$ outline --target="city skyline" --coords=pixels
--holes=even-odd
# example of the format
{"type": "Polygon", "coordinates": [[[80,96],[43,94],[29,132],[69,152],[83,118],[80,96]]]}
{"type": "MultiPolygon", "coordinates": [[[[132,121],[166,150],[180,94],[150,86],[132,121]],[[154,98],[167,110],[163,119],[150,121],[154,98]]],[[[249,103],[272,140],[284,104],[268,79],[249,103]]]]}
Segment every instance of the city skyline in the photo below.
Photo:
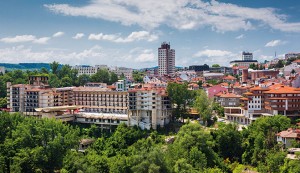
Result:
{"type": "Polygon", "coordinates": [[[262,2],[258,0],[244,2],[236,0],[211,1],[189,0],[174,1],[170,0],[161,2],[157,1],[142,1],[132,0],[124,2],[115,0],[107,1],[96,0],[88,1],[60,1],[56,0],[46,1],[21,1],[14,0],[3,2],[0,8],[0,61],[4,63],[37,62],[49,63],[53,61],[57,61],[63,64],[78,65],[89,65],[106,64],[110,66],[121,66],[133,68],[139,68],[157,66],[158,56],[157,49],[163,41],[170,42],[172,48],[176,50],[176,66],[183,66],[209,64],[218,64],[228,66],[230,61],[240,59],[243,51],[252,52],[255,60],[261,61],[274,59],[275,51],[278,57],[290,52],[300,52],[298,41],[300,36],[300,3],[290,0],[283,2],[279,0],[262,2]]]}

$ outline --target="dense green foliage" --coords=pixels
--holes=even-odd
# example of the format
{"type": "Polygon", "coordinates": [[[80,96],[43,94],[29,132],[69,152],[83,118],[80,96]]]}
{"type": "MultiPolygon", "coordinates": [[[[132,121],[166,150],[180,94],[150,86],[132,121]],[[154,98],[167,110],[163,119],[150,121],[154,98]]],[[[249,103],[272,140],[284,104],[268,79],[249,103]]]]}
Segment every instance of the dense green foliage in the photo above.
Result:
{"type": "Polygon", "coordinates": [[[217,68],[221,66],[218,64],[213,64],[212,67],[217,68]]]}
{"type": "Polygon", "coordinates": [[[180,117],[184,118],[184,117],[187,113],[188,110],[187,110],[189,106],[192,106],[192,104],[195,98],[195,92],[190,90],[188,90],[188,86],[187,83],[182,84],[174,83],[169,83],[167,87],[168,96],[170,97],[172,104],[176,105],[175,106],[174,114],[177,118],[180,117]]]}
{"type": "Polygon", "coordinates": [[[134,71],[132,75],[133,75],[133,79],[135,82],[142,83],[143,81],[144,73],[143,72],[135,71],[134,71]]]}
{"type": "Polygon", "coordinates": [[[174,142],[166,143],[164,139],[171,136],[162,135],[155,131],[143,131],[136,127],[128,127],[124,124],[119,125],[116,129],[114,133],[108,134],[102,133],[98,126],[94,125],[87,128],[82,128],[74,127],[52,119],[39,119],[32,117],[27,117],[16,114],[0,113],[0,125],[1,129],[0,138],[0,172],[67,172],[71,173],[84,172],[88,173],[101,172],[122,173],[159,172],[167,173],[196,172],[212,173],[225,172],[241,172],[246,169],[251,170],[257,170],[260,172],[272,172],[290,173],[299,172],[300,168],[300,160],[290,160],[285,158],[286,153],[279,148],[276,142],[275,135],[278,131],[284,130],[290,126],[290,120],[283,116],[266,117],[258,119],[246,129],[239,132],[237,124],[219,124],[218,129],[209,129],[204,127],[197,123],[190,123],[182,126],[178,132],[172,135],[175,139],[174,142]],[[77,151],[79,140],[83,138],[94,138],[95,142],[83,153],[77,151]]]}
{"type": "Polygon", "coordinates": [[[53,171],[61,168],[63,163],[63,158],[69,150],[77,147],[79,138],[79,129],[75,129],[60,122],[53,119],[40,119],[24,117],[17,114],[0,113],[0,125],[1,129],[0,138],[0,166],[1,172],[53,172],[53,171]]]}
{"type": "Polygon", "coordinates": [[[212,116],[213,104],[213,100],[208,98],[208,97],[204,90],[198,90],[196,94],[196,96],[195,101],[193,107],[197,110],[200,115],[200,116],[205,124],[206,125],[211,125],[212,121],[211,122],[212,116]]]}
{"type": "Polygon", "coordinates": [[[254,64],[250,64],[249,67],[250,69],[257,70],[263,70],[264,68],[265,67],[261,64],[257,64],[253,63],[254,64]]]}

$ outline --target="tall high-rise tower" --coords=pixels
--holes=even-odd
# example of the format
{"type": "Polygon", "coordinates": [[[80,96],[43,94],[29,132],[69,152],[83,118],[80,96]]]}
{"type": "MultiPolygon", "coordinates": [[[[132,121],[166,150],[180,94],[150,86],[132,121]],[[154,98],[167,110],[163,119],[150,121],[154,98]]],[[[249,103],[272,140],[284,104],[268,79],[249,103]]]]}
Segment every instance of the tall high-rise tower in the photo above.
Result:
{"type": "Polygon", "coordinates": [[[175,72],[175,51],[174,49],[170,49],[170,43],[163,42],[160,48],[158,48],[158,74],[161,75],[170,74],[174,74],[175,72]]]}

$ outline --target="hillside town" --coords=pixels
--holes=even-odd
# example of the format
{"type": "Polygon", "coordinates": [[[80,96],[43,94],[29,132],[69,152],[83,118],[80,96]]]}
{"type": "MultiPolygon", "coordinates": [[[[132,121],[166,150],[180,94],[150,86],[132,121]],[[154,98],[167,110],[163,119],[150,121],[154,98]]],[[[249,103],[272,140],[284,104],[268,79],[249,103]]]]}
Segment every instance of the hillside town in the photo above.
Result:
{"type": "MultiPolygon", "coordinates": [[[[35,70],[36,74],[28,74],[28,80],[24,79],[22,84],[15,81],[7,81],[6,88],[2,94],[7,96],[1,100],[1,110],[5,112],[14,113],[37,118],[53,118],[62,122],[93,126],[110,133],[114,132],[122,124],[133,127],[137,127],[143,130],[160,130],[166,128],[176,132],[176,125],[192,122],[204,126],[217,128],[220,124],[236,124],[239,131],[246,129],[257,120],[266,117],[275,117],[279,115],[286,117],[295,125],[272,134],[281,148],[289,151],[288,158],[297,159],[296,152],[300,149],[295,147],[295,141],[299,146],[300,136],[299,120],[300,114],[300,53],[286,53],[285,57],[277,58],[269,62],[258,62],[250,52],[242,52],[240,57],[230,62],[230,66],[226,67],[215,64],[210,67],[206,64],[179,68],[175,66],[175,50],[170,48],[170,43],[163,42],[158,49],[158,66],[153,68],[135,69],[120,67],[109,67],[105,65],[97,65],[93,66],[83,65],[70,66],[66,65],[60,66],[58,62],[51,62],[49,72],[46,68],[35,70]],[[71,77],[85,79],[78,83],[72,82],[71,77]],[[64,84],[63,80],[70,81],[64,84]]],[[[94,139],[82,139],[79,150],[83,152],[94,142],[94,139]]],[[[9,73],[23,73],[19,70],[8,71],[1,67],[2,76],[9,73]]],[[[169,142],[175,141],[173,137],[165,139],[169,142]]]]}

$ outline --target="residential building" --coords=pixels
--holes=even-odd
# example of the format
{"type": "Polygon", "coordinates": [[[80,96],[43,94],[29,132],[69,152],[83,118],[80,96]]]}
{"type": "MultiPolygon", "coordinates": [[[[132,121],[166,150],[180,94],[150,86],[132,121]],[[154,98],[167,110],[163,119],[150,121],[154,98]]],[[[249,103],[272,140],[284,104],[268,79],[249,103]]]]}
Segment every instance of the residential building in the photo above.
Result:
{"type": "Polygon", "coordinates": [[[166,89],[160,88],[150,88],[142,87],[144,88],[129,90],[129,103],[128,107],[129,123],[131,125],[136,125],[144,129],[157,129],[158,126],[163,127],[170,122],[172,113],[172,106],[169,97],[167,96],[166,89]]]}
{"type": "Polygon", "coordinates": [[[208,88],[205,88],[207,94],[209,98],[213,98],[217,93],[224,92],[228,92],[228,89],[224,87],[223,87],[220,85],[216,85],[208,88]]]}
{"type": "Polygon", "coordinates": [[[127,91],[128,90],[127,81],[125,80],[117,80],[119,81],[115,83],[116,89],[116,91],[127,91]]]}
{"type": "Polygon", "coordinates": [[[257,60],[253,60],[253,53],[246,52],[242,52],[242,60],[235,60],[230,62],[231,67],[236,66],[241,67],[239,66],[247,67],[247,69],[250,65],[251,64],[258,64],[258,61],[257,60]]]}
{"type": "Polygon", "coordinates": [[[223,73],[203,73],[203,76],[204,80],[213,80],[211,79],[219,80],[223,80],[221,79],[225,76],[224,75],[223,73]]]}
{"type": "Polygon", "coordinates": [[[23,112],[30,115],[30,112],[35,112],[35,108],[40,108],[56,106],[60,106],[73,105],[73,94],[72,87],[60,88],[50,88],[48,85],[48,77],[44,76],[29,76],[29,83],[31,83],[27,85],[25,84],[21,84],[11,85],[11,83],[7,83],[7,93],[8,107],[11,112],[23,112]]]}
{"type": "Polygon", "coordinates": [[[279,71],[277,70],[249,70],[250,77],[252,81],[254,81],[259,78],[266,78],[270,79],[273,78],[277,78],[278,74],[279,76],[279,71]]]}
{"type": "Polygon", "coordinates": [[[281,142],[283,144],[284,148],[288,148],[292,146],[292,142],[295,141],[300,141],[300,129],[296,129],[290,128],[284,131],[282,131],[277,134],[276,133],[277,138],[277,142],[281,142]]]}
{"type": "Polygon", "coordinates": [[[189,66],[189,70],[192,70],[196,72],[205,71],[209,71],[209,66],[206,64],[202,65],[195,65],[189,66]]]}
{"type": "Polygon", "coordinates": [[[223,82],[232,84],[236,82],[238,80],[236,78],[230,75],[226,76],[223,77],[223,82]]]}
{"type": "Polygon", "coordinates": [[[7,82],[7,97],[8,103],[7,108],[11,109],[10,110],[10,112],[24,112],[25,110],[25,93],[28,87],[29,89],[30,87],[30,85],[23,84],[11,85],[10,81],[8,84],[7,82]]]}
{"type": "Polygon", "coordinates": [[[286,61],[287,59],[295,57],[295,58],[299,56],[300,56],[300,53],[287,53],[286,55],[285,53],[285,57],[286,61]]]}
{"type": "Polygon", "coordinates": [[[209,72],[216,73],[224,73],[225,75],[225,73],[229,74],[233,74],[233,72],[232,67],[227,67],[221,66],[223,67],[211,67],[209,68],[209,72]]]}
{"type": "Polygon", "coordinates": [[[123,75],[127,78],[125,79],[129,79],[129,80],[133,79],[132,73],[133,75],[133,70],[132,68],[120,67],[114,66],[116,67],[110,67],[109,70],[110,72],[114,72],[119,77],[123,75]]]}
{"type": "Polygon", "coordinates": [[[170,75],[175,73],[175,50],[170,48],[170,43],[163,42],[160,48],[158,48],[158,73],[160,76],[165,75],[170,75]]]}
{"type": "Polygon", "coordinates": [[[78,72],[78,76],[82,75],[83,74],[92,75],[96,73],[97,73],[98,70],[103,69],[107,69],[109,68],[105,65],[96,65],[93,67],[94,66],[84,65],[75,65],[77,66],[73,66],[72,69],[76,69],[78,72]]]}
{"type": "Polygon", "coordinates": [[[241,95],[237,95],[233,93],[225,92],[221,92],[218,94],[216,94],[216,101],[220,103],[221,106],[226,107],[236,107],[240,106],[240,98],[242,97],[241,95]]]}
{"type": "Polygon", "coordinates": [[[78,76],[85,74],[88,75],[92,75],[96,73],[97,71],[98,70],[94,67],[87,65],[75,65],[77,66],[73,66],[72,69],[74,69],[78,71],[78,76]]]}
{"type": "Polygon", "coordinates": [[[291,64],[284,67],[283,68],[283,75],[286,76],[290,76],[293,74],[291,74],[293,70],[295,73],[299,73],[300,71],[300,60],[296,60],[291,63],[291,64]]]}
{"type": "Polygon", "coordinates": [[[300,117],[300,89],[287,86],[281,84],[277,84],[271,83],[273,84],[261,84],[258,86],[253,87],[248,90],[250,91],[242,94],[246,97],[241,98],[241,107],[237,108],[225,107],[225,117],[229,120],[233,120],[239,123],[249,124],[254,121],[258,118],[262,116],[271,116],[280,114],[285,116],[292,117],[300,117]],[[233,110],[236,113],[232,113],[233,110]],[[236,119],[239,118],[239,121],[236,119]]]}
{"type": "Polygon", "coordinates": [[[246,67],[248,68],[250,65],[251,64],[256,64],[254,65],[258,64],[258,61],[256,60],[233,60],[235,61],[230,61],[230,66],[236,66],[241,67],[239,66],[246,67]]]}

